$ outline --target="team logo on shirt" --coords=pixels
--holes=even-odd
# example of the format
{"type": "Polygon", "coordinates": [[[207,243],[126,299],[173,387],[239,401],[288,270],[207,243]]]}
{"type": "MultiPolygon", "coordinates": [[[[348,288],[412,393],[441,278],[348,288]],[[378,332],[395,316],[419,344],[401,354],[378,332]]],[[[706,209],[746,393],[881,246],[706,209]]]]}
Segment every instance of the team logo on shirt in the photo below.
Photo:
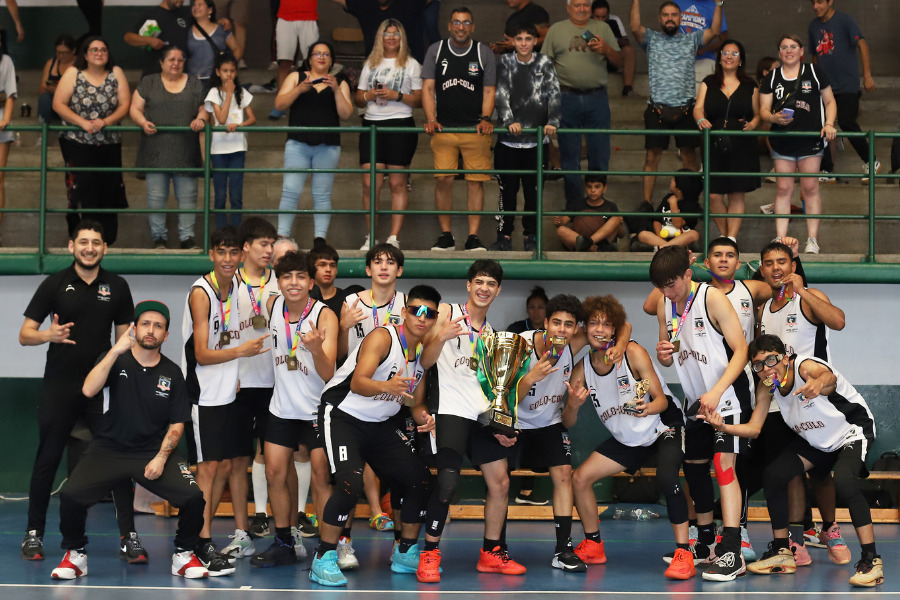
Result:
{"type": "Polygon", "coordinates": [[[623,376],[618,378],[617,379],[617,383],[618,389],[620,396],[625,395],[631,395],[631,386],[629,380],[627,376],[623,376]]]}
{"type": "Polygon", "coordinates": [[[99,284],[98,291],[98,300],[106,302],[110,301],[110,289],[108,284],[99,284]]]}
{"type": "Polygon", "coordinates": [[[394,314],[392,313],[388,318],[388,323],[392,325],[400,325],[402,321],[401,322],[401,318],[399,314],[394,314]]]}
{"type": "Polygon", "coordinates": [[[73,291],[74,293],[75,289],[74,286],[70,284],[66,286],[65,292],[73,291]]]}
{"type": "Polygon", "coordinates": [[[750,300],[746,299],[741,299],[741,308],[744,313],[749,313],[751,305],[750,304],[750,300]]]}
{"type": "Polygon", "coordinates": [[[171,389],[171,378],[163,376],[160,376],[158,382],[156,395],[159,397],[167,398],[171,389]]]}
{"type": "Polygon", "coordinates": [[[479,73],[479,66],[478,62],[469,62],[468,67],[468,74],[471,76],[477,76],[479,73]]]}
{"type": "Polygon", "coordinates": [[[794,332],[798,331],[797,320],[797,314],[788,314],[786,318],[786,332],[794,332]]]}
{"type": "Polygon", "coordinates": [[[119,374],[120,377],[123,376],[128,379],[128,375],[125,369],[122,369],[119,374]]]}
{"type": "Polygon", "coordinates": [[[694,334],[699,337],[706,337],[705,323],[703,318],[694,318],[694,334]]]}
{"type": "Polygon", "coordinates": [[[801,82],[801,92],[804,93],[810,93],[812,90],[812,82],[808,80],[805,80],[801,82]]]}

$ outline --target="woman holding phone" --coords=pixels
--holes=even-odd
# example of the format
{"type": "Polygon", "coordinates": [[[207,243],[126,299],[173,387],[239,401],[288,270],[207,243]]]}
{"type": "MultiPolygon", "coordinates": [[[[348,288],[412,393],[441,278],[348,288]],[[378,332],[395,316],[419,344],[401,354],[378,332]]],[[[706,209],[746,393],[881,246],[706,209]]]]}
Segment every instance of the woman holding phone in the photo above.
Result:
{"type": "MultiPolygon", "coordinates": [[[[834,140],[836,135],[835,122],[837,109],[830,84],[825,73],[814,65],[801,63],[805,52],[799,36],[788,34],[781,37],[778,44],[780,67],[772,70],[762,82],[760,93],[760,118],[772,124],[771,131],[807,131],[816,133],[808,137],[771,136],[772,154],[776,173],[819,173],[821,160],[828,141],[834,140]]],[[[800,185],[807,214],[821,214],[821,200],[818,177],[802,177],[800,185]]],[[[778,177],[775,204],[775,214],[789,214],[794,185],[794,177],[778,177]]],[[[819,254],[818,233],[819,219],[806,219],[808,237],[804,252],[819,254]]],[[[779,239],[787,236],[789,218],[776,219],[776,235],[779,239]]]]}

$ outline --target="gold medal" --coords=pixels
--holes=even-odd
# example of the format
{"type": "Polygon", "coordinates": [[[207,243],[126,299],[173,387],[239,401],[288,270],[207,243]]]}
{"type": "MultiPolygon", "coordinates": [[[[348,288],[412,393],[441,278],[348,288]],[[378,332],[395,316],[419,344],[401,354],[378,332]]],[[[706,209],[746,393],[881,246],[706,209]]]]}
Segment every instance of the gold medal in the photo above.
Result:
{"type": "Polygon", "coordinates": [[[231,333],[227,331],[223,331],[220,335],[220,346],[225,346],[229,344],[231,340],[231,333]]]}
{"type": "Polygon", "coordinates": [[[675,353],[679,352],[680,346],[680,340],[677,339],[672,341],[673,347],[674,345],[673,353],[675,353]]]}
{"type": "Polygon", "coordinates": [[[288,371],[294,371],[298,370],[299,362],[297,358],[292,356],[288,356],[286,362],[288,371]]]}
{"type": "Polygon", "coordinates": [[[251,318],[251,324],[254,329],[263,329],[267,326],[266,318],[261,315],[256,315],[251,318]]]}
{"type": "Polygon", "coordinates": [[[770,376],[763,381],[763,384],[767,387],[771,387],[773,384],[773,378],[770,376]]]}

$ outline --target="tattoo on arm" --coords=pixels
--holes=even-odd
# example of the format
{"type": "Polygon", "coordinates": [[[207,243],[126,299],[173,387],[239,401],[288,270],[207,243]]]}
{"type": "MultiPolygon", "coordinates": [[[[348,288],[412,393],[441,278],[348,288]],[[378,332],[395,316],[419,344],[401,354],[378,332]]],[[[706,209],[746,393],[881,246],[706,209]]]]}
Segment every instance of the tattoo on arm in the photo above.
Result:
{"type": "Polygon", "coordinates": [[[167,458],[176,448],[182,434],[177,430],[170,430],[167,434],[164,440],[157,456],[164,458],[167,458]]]}

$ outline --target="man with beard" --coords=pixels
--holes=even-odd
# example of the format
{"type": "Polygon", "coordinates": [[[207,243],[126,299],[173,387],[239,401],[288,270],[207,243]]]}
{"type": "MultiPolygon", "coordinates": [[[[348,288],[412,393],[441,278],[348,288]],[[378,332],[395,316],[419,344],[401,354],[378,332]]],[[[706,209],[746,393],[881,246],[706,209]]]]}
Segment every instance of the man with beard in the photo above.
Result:
{"type": "MultiPolygon", "coordinates": [[[[695,58],[698,50],[708,44],[720,32],[722,20],[722,7],[724,1],[717,1],[710,28],[681,34],[681,10],[674,1],[665,2],[661,5],[658,18],[662,31],[648,30],[641,24],[639,0],[633,0],[630,18],[630,26],[636,39],[648,54],[650,99],[644,115],[645,129],[663,130],[672,129],[695,129],[692,113],[695,96],[695,58]]],[[[654,172],[658,169],[662,150],[668,149],[669,135],[647,135],[644,143],[647,152],[643,171],[654,172]]],[[[676,146],[680,149],[684,168],[696,171],[698,166],[694,156],[694,150],[699,144],[700,137],[695,136],[675,136],[676,146]]],[[[656,175],[645,175],[643,189],[645,202],[652,203],[656,175]]]]}
{"type": "Polygon", "coordinates": [[[208,577],[208,572],[194,554],[203,522],[204,498],[184,460],[173,454],[184,430],[184,422],[190,420],[190,404],[180,367],[161,354],[160,347],[168,336],[169,310],[165,304],[151,299],[138,304],[134,311],[134,324],[121,335],[114,347],[101,358],[83,381],[82,393],[89,397],[104,392],[104,413],[92,442],[70,478],[60,498],[60,531],[63,537],[62,546],[66,553],[58,567],[50,575],[55,579],[74,579],[87,574],[85,523],[88,509],[114,488],[134,480],[179,508],[179,520],[172,563],[172,574],[192,578],[208,577]]]}
{"type": "MultiPolygon", "coordinates": [[[[102,226],[94,220],[83,220],[77,226],[68,247],[74,258],[73,265],[47,278],[39,287],[24,313],[25,318],[19,334],[19,343],[24,346],[35,346],[49,343],[43,388],[38,404],[39,443],[30,482],[27,533],[22,543],[22,555],[25,560],[44,560],[42,540],[53,481],[73,426],[83,416],[91,417],[100,414],[99,402],[89,400],[81,392],[82,383],[97,359],[111,348],[110,329],[114,324],[116,340],[127,331],[133,315],[133,301],[127,282],[121,277],[101,268],[100,263],[107,250],[102,226]],[[45,330],[39,328],[48,315],[51,323],[45,330]]],[[[133,512],[133,489],[128,481],[113,493],[122,541],[122,558],[131,562],[146,562],[147,556],[135,532],[133,512]]]]}

